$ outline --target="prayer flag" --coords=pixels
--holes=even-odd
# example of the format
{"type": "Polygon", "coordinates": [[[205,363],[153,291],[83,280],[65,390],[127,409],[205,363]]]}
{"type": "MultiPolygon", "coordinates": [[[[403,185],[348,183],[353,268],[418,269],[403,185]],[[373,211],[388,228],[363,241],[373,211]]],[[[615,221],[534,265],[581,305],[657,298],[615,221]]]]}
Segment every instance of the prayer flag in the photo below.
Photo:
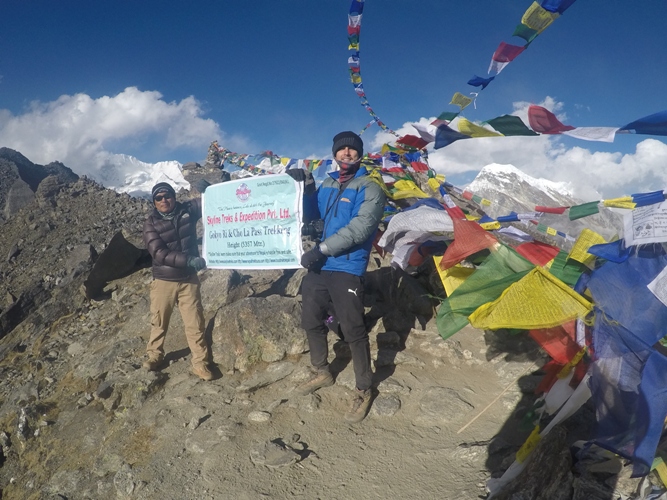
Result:
{"type": "Polygon", "coordinates": [[[437,129],[435,139],[434,149],[439,149],[445,147],[454,142],[458,140],[465,139],[469,139],[470,137],[452,129],[445,124],[437,125],[437,129]]]}
{"type": "Polygon", "coordinates": [[[536,136],[538,134],[528,128],[518,116],[510,115],[504,115],[487,121],[494,129],[505,136],[536,136]]]}
{"type": "Polygon", "coordinates": [[[648,344],[600,310],[593,329],[594,359],[590,370],[592,399],[596,411],[597,427],[593,442],[633,462],[633,477],[645,475],[650,471],[667,413],[667,357],[656,351],[648,344]]]}
{"type": "Polygon", "coordinates": [[[487,129],[471,122],[465,118],[461,117],[458,122],[458,128],[461,133],[468,135],[472,137],[496,137],[501,136],[501,134],[487,129]]]}
{"type": "Polygon", "coordinates": [[[570,207],[569,212],[569,219],[574,220],[585,217],[591,215],[599,213],[599,206],[598,208],[599,201],[595,201],[587,203],[570,207]]]}
{"type": "Polygon", "coordinates": [[[561,14],[571,6],[576,0],[541,0],[541,6],[550,12],[553,12],[561,14]]]}
{"type": "Polygon", "coordinates": [[[517,25],[513,33],[513,36],[517,36],[523,39],[529,44],[536,38],[539,33],[535,30],[521,23],[521,24],[517,25]]]}
{"type": "Polygon", "coordinates": [[[488,71],[489,73],[494,70],[498,73],[500,73],[508,63],[512,61],[525,50],[525,47],[516,46],[501,42],[499,46],[493,54],[491,63],[488,71]]]}
{"type": "MultiPolygon", "coordinates": [[[[494,250],[490,254],[474,273],[472,274],[442,302],[438,310],[436,320],[438,331],[442,338],[446,339],[468,324],[468,315],[483,304],[495,300],[506,288],[526,275],[534,266],[509,247],[501,244],[494,250]]],[[[442,270],[442,262],[438,267],[442,270]]]]}
{"type": "Polygon", "coordinates": [[[555,19],[559,17],[558,13],[551,12],[545,9],[536,2],[533,3],[524,14],[521,20],[522,23],[530,28],[536,30],[539,34],[550,25],[555,19]]]}
{"type": "Polygon", "coordinates": [[[479,87],[481,86],[481,90],[485,89],[488,84],[495,79],[495,76],[494,76],[487,78],[482,78],[476,75],[471,79],[467,82],[467,83],[472,86],[479,87]]]}
{"type": "Polygon", "coordinates": [[[536,267],[523,278],[510,286],[493,302],[484,304],[474,311],[468,318],[472,326],[479,329],[490,329],[511,328],[528,329],[549,328],[557,326],[574,319],[585,317],[592,308],[592,304],[561,281],[547,271],[540,267],[536,267]]]}
{"type": "Polygon", "coordinates": [[[620,130],[627,130],[639,134],[656,135],[660,135],[662,136],[667,135],[667,111],[663,111],[650,115],[630,123],[621,128],[620,130]]]}
{"type": "Polygon", "coordinates": [[[470,104],[473,100],[472,98],[465,96],[459,92],[456,92],[452,97],[450,104],[453,104],[459,106],[462,110],[470,104]]]}
{"type": "Polygon", "coordinates": [[[573,129],[575,127],[563,125],[556,117],[553,113],[542,107],[534,105],[529,106],[528,115],[530,127],[536,132],[544,134],[559,134],[564,131],[573,129]]]}
{"type": "Polygon", "coordinates": [[[441,268],[444,269],[451,267],[467,257],[482,250],[490,247],[498,243],[497,239],[489,233],[486,232],[478,223],[466,220],[453,219],[454,235],[454,241],[447,249],[441,262],[441,268]]]}
{"type": "Polygon", "coordinates": [[[571,130],[561,132],[562,133],[578,139],[592,141],[609,142],[613,142],[616,134],[616,132],[620,129],[617,127],[577,127],[571,130]]]}

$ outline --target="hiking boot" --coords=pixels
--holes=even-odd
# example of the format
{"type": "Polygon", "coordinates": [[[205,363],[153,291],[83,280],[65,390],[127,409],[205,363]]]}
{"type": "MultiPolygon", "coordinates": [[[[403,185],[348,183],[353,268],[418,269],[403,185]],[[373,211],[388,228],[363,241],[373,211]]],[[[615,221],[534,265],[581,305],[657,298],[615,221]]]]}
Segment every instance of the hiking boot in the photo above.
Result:
{"type": "Polygon", "coordinates": [[[209,369],[205,364],[201,363],[192,367],[192,373],[204,381],[210,381],[213,379],[213,375],[209,369]]]}
{"type": "Polygon", "coordinates": [[[345,420],[350,423],[357,423],[362,421],[366,416],[370,408],[372,399],[372,395],[371,388],[363,391],[356,388],[355,392],[350,410],[345,415],[345,420]]]}
{"type": "Polygon", "coordinates": [[[298,386],[295,391],[298,395],[304,396],[324,387],[332,386],[334,384],[334,380],[329,370],[318,370],[311,379],[298,386]]]}
{"type": "Polygon", "coordinates": [[[144,368],[150,371],[156,371],[163,363],[164,359],[163,355],[149,354],[147,360],[143,364],[143,368],[144,368]]]}

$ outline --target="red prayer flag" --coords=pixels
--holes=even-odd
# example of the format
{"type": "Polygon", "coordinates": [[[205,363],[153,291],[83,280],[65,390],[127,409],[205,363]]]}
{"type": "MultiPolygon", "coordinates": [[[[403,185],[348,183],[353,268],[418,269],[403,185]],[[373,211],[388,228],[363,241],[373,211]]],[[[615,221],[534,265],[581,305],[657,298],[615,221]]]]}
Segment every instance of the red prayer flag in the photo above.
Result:
{"type": "Polygon", "coordinates": [[[502,41],[499,46],[496,50],[493,55],[492,60],[499,62],[510,62],[512,61],[525,50],[525,46],[517,46],[508,44],[502,41]]]}
{"type": "Polygon", "coordinates": [[[539,212],[557,214],[562,214],[570,207],[551,207],[539,206],[535,206],[535,211],[539,212]]]}
{"type": "Polygon", "coordinates": [[[497,239],[485,230],[477,223],[473,221],[458,219],[452,219],[454,231],[454,241],[447,249],[444,254],[440,263],[440,268],[444,270],[452,267],[467,257],[482,250],[490,247],[497,243],[497,239]]]}
{"type": "Polygon", "coordinates": [[[468,191],[464,191],[462,194],[462,197],[468,200],[472,200],[474,194],[468,191]]]}
{"type": "Polygon", "coordinates": [[[428,165],[422,162],[420,162],[414,161],[416,162],[411,162],[411,165],[414,170],[418,172],[427,172],[429,169],[428,165]]]}
{"type": "Polygon", "coordinates": [[[518,253],[535,265],[543,266],[553,259],[559,253],[560,249],[556,247],[536,241],[521,244],[515,248],[518,253]]]}
{"type": "Polygon", "coordinates": [[[421,138],[413,135],[405,135],[397,140],[397,143],[412,147],[418,149],[422,149],[428,145],[428,142],[421,138]]]}
{"type": "Polygon", "coordinates": [[[575,127],[565,125],[560,122],[553,113],[542,107],[534,105],[530,105],[528,112],[529,124],[535,132],[543,134],[559,134],[564,131],[573,130],[575,127]]]}

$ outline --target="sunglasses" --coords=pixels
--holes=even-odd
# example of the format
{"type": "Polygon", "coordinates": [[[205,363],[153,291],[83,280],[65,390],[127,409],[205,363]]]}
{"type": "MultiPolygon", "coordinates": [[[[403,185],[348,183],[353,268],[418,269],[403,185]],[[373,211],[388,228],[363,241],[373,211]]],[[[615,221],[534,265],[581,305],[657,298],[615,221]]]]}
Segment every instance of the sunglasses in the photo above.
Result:
{"type": "Polygon", "coordinates": [[[174,197],[170,194],[167,194],[163,195],[158,195],[154,197],[154,201],[160,202],[161,201],[164,199],[171,199],[174,197]]]}

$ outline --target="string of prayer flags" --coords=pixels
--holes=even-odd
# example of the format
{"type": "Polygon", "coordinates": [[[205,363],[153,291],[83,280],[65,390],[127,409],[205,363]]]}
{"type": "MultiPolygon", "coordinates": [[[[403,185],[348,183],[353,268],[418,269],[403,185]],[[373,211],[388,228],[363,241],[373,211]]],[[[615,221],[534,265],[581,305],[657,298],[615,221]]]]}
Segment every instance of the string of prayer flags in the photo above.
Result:
{"type": "MultiPolygon", "coordinates": [[[[398,137],[396,133],[385,125],[384,123],[374,111],[367,100],[362,81],[360,65],[360,52],[359,41],[364,4],[364,0],[352,0],[349,11],[347,32],[348,34],[348,50],[353,51],[348,58],[348,64],[351,81],[354,87],[355,92],[360,99],[361,103],[373,119],[373,122],[380,126],[382,130],[389,132],[398,137]]],[[[367,130],[369,124],[361,130],[360,134],[367,130]]]]}

